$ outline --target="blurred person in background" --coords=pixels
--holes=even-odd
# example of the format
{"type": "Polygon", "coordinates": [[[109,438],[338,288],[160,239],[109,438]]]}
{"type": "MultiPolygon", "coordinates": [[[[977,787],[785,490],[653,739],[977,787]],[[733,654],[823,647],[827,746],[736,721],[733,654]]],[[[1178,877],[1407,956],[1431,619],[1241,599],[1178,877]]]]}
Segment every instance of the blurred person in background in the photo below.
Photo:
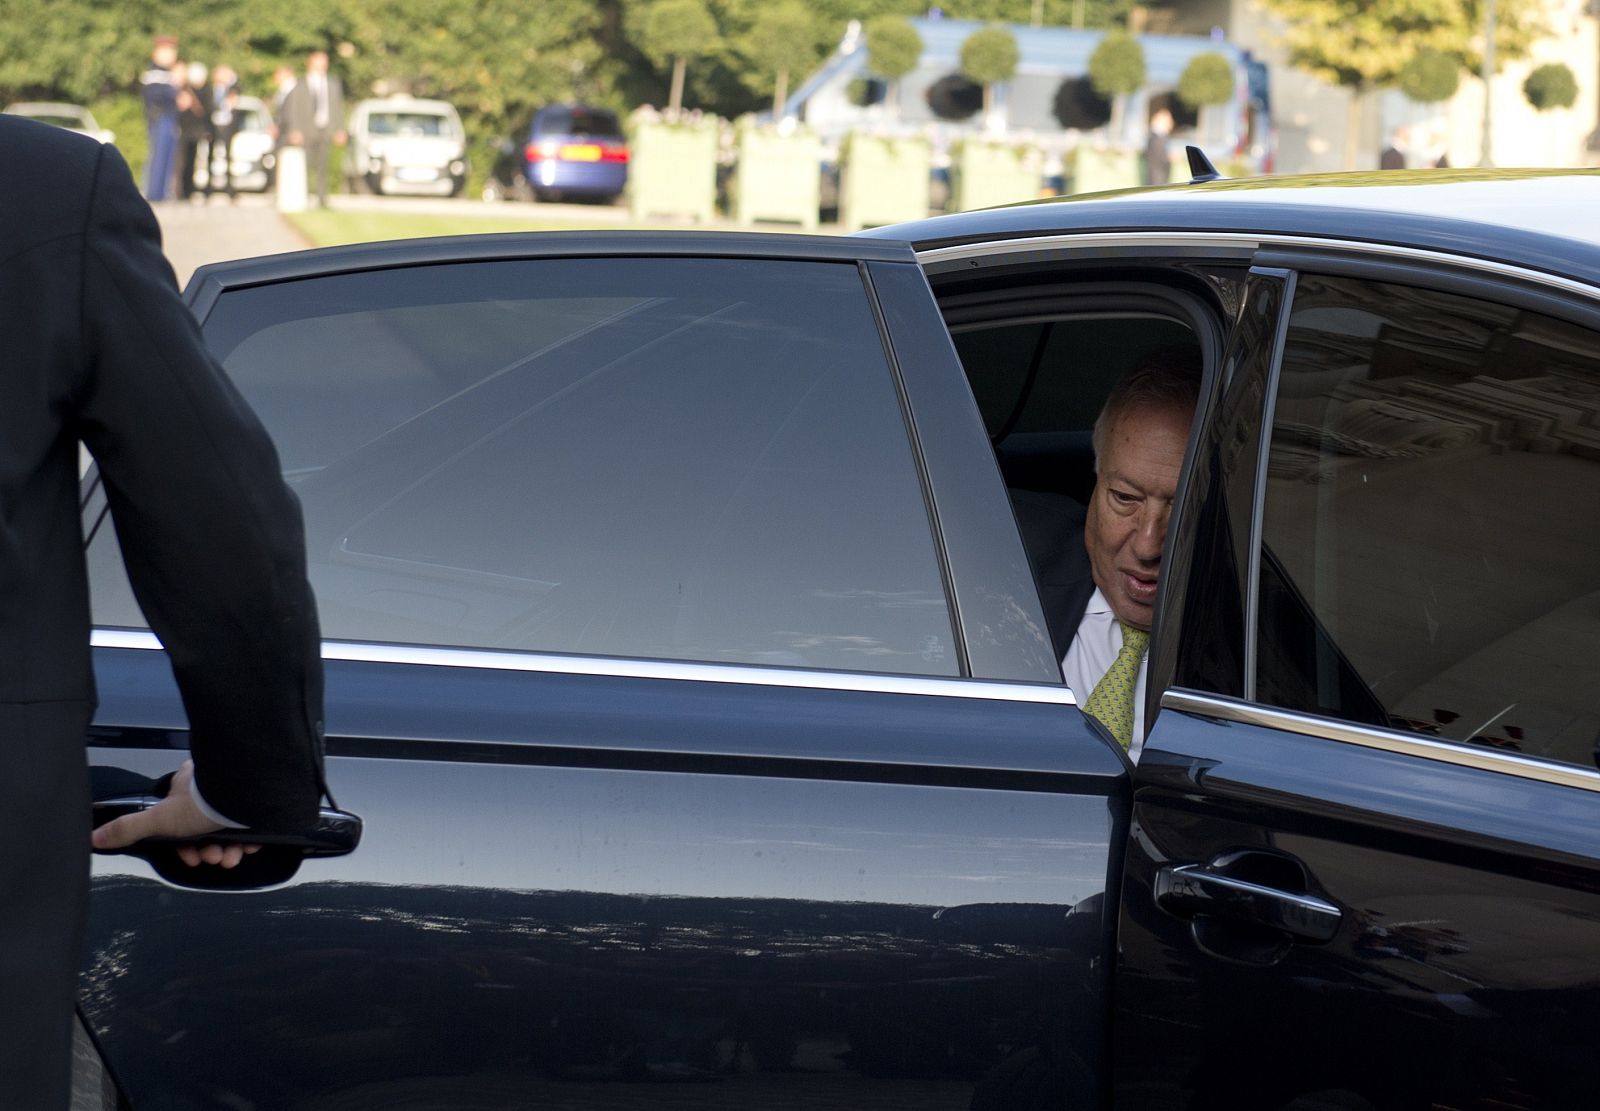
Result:
{"type": "Polygon", "coordinates": [[[198,61],[175,66],[177,96],[176,101],[179,114],[179,154],[177,160],[177,196],[186,201],[191,200],[196,191],[194,179],[200,146],[207,139],[210,129],[210,113],[207,84],[207,67],[198,61]]]}
{"type": "Polygon", "coordinates": [[[140,81],[149,142],[149,152],[145,178],[144,195],[147,200],[157,202],[166,200],[171,188],[179,130],[179,112],[173,71],[177,61],[177,38],[161,34],[154,39],[150,66],[141,77],[140,81]]]}
{"type": "Polygon", "coordinates": [[[1169,137],[1174,128],[1174,118],[1168,109],[1160,108],[1153,113],[1150,119],[1150,133],[1144,150],[1145,180],[1146,185],[1165,185],[1170,181],[1171,165],[1169,137]]]}
{"type": "Polygon", "coordinates": [[[228,64],[220,63],[213,67],[210,84],[206,87],[204,99],[209,109],[208,124],[208,157],[205,193],[207,204],[218,187],[218,177],[231,202],[236,200],[236,191],[231,172],[231,152],[233,140],[238,130],[236,110],[239,93],[236,73],[228,64]]]}
{"type": "Polygon", "coordinates": [[[1398,170],[1407,168],[1407,158],[1405,153],[1408,137],[1407,128],[1396,128],[1391,134],[1390,142],[1380,154],[1379,165],[1379,170],[1398,170]]]}
{"type": "Polygon", "coordinates": [[[333,146],[344,146],[347,137],[344,127],[345,108],[342,84],[339,78],[329,72],[329,54],[320,48],[308,54],[305,74],[288,94],[283,105],[288,145],[300,145],[305,147],[308,179],[315,180],[317,204],[325,207],[327,203],[330,155],[333,146]]]}

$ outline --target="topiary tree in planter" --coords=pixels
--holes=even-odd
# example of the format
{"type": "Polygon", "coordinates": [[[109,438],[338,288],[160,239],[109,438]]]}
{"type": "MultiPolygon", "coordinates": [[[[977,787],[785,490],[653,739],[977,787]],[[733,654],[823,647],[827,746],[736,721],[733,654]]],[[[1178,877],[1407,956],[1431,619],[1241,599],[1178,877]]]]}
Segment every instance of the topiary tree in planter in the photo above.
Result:
{"type": "Polygon", "coordinates": [[[686,60],[702,56],[713,48],[718,32],[717,25],[702,0],[655,0],[640,12],[634,25],[632,37],[642,52],[656,65],[673,67],[668,112],[675,117],[681,109],[686,60]]]}
{"type": "Polygon", "coordinates": [[[969,36],[962,44],[959,56],[959,67],[962,75],[983,87],[985,117],[989,118],[993,110],[993,89],[995,85],[1009,80],[1015,75],[1020,59],[1020,51],[1015,36],[1007,29],[997,26],[980,29],[969,36]]]}
{"type": "Polygon", "coordinates": [[[1233,67],[1225,56],[1216,52],[1206,52],[1193,56],[1182,72],[1176,88],[1177,98],[1184,104],[1200,113],[1202,118],[1207,109],[1228,103],[1234,95],[1236,78],[1233,67]]]}
{"type": "Polygon", "coordinates": [[[1089,73],[1091,84],[1096,92],[1113,99],[1112,127],[1113,133],[1120,133],[1126,107],[1126,98],[1141,87],[1146,77],[1146,66],[1143,48],[1133,36],[1123,31],[1113,31],[1106,34],[1096,46],[1089,59],[1089,73]]]}
{"type": "Polygon", "coordinates": [[[1437,50],[1421,50],[1400,69],[1397,83],[1400,90],[1413,101],[1426,104],[1442,102],[1454,96],[1459,87],[1462,72],[1459,60],[1437,50]]]}
{"type": "Polygon", "coordinates": [[[763,10],[752,26],[746,38],[744,53],[761,68],[764,74],[775,74],[773,109],[774,121],[782,116],[790,76],[793,71],[806,68],[815,62],[817,30],[812,12],[795,0],[785,0],[778,4],[763,10]]]}
{"type": "Polygon", "coordinates": [[[899,16],[880,16],[869,21],[865,27],[869,69],[888,83],[885,98],[891,117],[898,114],[898,81],[917,66],[923,50],[923,42],[920,35],[906,18],[899,16]]]}
{"type": "Polygon", "coordinates": [[[1578,92],[1577,80],[1569,67],[1561,63],[1551,63],[1536,67],[1523,82],[1523,92],[1529,103],[1538,111],[1542,112],[1557,108],[1569,108],[1575,103],[1578,92]]]}

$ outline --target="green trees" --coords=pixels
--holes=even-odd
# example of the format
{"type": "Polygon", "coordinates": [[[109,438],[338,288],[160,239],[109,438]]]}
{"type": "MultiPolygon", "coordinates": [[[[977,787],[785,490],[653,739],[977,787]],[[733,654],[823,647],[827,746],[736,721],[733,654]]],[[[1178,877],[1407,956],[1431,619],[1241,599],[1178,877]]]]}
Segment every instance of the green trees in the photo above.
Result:
{"type": "Polygon", "coordinates": [[[717,24],[701,0],[654,0],[641,10],[633,24],[633,38],[642,52],[658,66],[671,65],[672,74],[668,113],[675,116],[681,109],[685,70],[688,59],[708,53],[717,35],[717,24]]]}
{"type": "Polygon", "coordinates": [[[1020,60],[1020,52],[1015,36],[1004,27],[992,26],[975,31],[963,42],[959,54],[959,65],[962,75],[982,86],[984,91],[984,113],[987,118],[993,111],[993,87],[1014,77],[1020,60]]]}
{"type": "Polygon", "coordinates": [[[775,120],[781,117],[791,74],[804,69],[816,61],[815,26],[811,12],[796,0],[784,0],[760,14],[746,37],[745,52],[760,68],[758,72],[763,80],[770,76],[775,77],[772,114],[775,120]]]}
{"type": "MultiPolygon", "coordinates": [[[[1444,84],[1444,58],[1458,71],[1476,69],[1483,54],[1483,0],[1261,0],[1265,7],[1284,20],[1283,36],[1291,63],[1352,92],[1347,130],[1346,164],[1353,166],[1357,161],[1361,97],[1372,90],[1399,84],[1403,77],[1421,92],[1434,93],[1444,84]],[[1426,55],[1430,58],[1408,70],[1414,59],[1426,55]]],[[[1538,0],[1498,0],[1494,52],[1500,60],[1524,56],[1541,30],[1538,0]]]]}
{"type": "Polygon", "coordinates": [[[904,16],[886,15],[869,20],[865,26],[868,55],[868,68],[888,83],[885,102],[892,117],[898,112],[898,81],[917,66],[923,50],[923,42],[920,35],[904,16]]]}
{"type": "Polygon", "coordinates": [[[1423,104],[1442,102],[1454,96],[1459,87],[1462,70],[1460,61],[1440,51],[1431,49],[1418,52],[1399,71],[1397,82],[1399,89],[1410,99],[1423,104]]]}
{"type": "Polygon", "coordinates": [[[1527,101],[1538,111],[1542,112],[1557,108],[1570,108],[1575,102],[1578,91],[1577,81],[1570,68],[1560,63],[1550,63],[1535,68],[1524,81],[1522,88],[1527,101]]]}
{"type": "Polygon", "coordinates": [[[1232,97],[1236,80],[1233,67],[1223,55],[1215,52],[1206,52],[1193,57],[1180,75],[1176,91],[1179,99],[1191,107],[1199,109],[1228,102],[1232,97]]]}
{"type": "Polygon", "coordinates": [[[1102,96],[1113,98],[1112,131],[1121,132],[1126,99],[1143,84],[1146,74],[1146,67],[1143,48],[1133,36],[1123,30],[1108,32],[1096,46],[1089,59],[1089,76],[1092,88],[1102,96]]]}

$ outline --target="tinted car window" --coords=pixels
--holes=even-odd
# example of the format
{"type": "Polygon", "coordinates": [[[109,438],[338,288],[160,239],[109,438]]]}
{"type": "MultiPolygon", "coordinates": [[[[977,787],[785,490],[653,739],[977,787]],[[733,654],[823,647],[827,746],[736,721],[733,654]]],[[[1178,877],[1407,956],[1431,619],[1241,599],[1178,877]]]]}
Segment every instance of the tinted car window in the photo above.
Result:
{"type": "MultiPolygon", "coordinates": [[[[329,638],[947,675],[958,671],[950,621],[919,480],[879,334],[854,265],[803,262],[587,259],[489,262],[341,275],[226,292],[206,322],[207,339],[273,434],[305,510],[312,575],[329,638]]],[[[93,544],[98,622],[142,626],[105,543],[93,544]]]]}
{"type": "Polygon", "coordinates": [[[1302,277],[1294,302],[1273,425],[1265,513],[1259,695],[1279,705],[1586,764],[1600,735],[1600,690],[1593,661],[1600,638],[1600,557],[1593,524],[1600,519],[1600,337],[1580,327],[1526,311],[1435,291],[1342,278],[1302,277]]]}
{"type": "Polygon", "coordinates": [[[536,117],[534,130],[537,135],[567,135],[576,137],[621,138],[622,132],[618,119],[611,111],[580,108],[563,108],[547,108],[536,117]]]}

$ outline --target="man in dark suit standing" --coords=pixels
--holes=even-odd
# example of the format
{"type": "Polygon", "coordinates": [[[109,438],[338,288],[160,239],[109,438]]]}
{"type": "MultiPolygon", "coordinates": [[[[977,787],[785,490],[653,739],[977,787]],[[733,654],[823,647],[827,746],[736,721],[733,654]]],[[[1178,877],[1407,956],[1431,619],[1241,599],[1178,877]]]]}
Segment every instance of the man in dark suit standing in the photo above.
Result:
{"type": "MultiPolygon", "coordinates": [[[[6,1106],[50,1111],[67,1106],[73,1001],[88,884],[89,810],[84,740],[94,701],[88,644],[89,608],[79,515],[78,442],[96,455],[133,588],[169,656],[188,713],[194,763],[157,807],[95,831],[96,848],[117,848],[154,833],[195,838],[226,825],[293,834],[313,826],[322,787],[320,634],[307,580],[298,506],[281,478],[275,451],[263,429],[208,354],[161,253],[157,225],[115,147],[12,116],[0,119],[0,345],[7,354],[0,376],[0,737],[5,765],[0,785],[0,1088],[6,1106]]],[[[238,845],[186,850],[188,861],[237,862],[238,845]]]]}
{"type": "Polygon", "coordinates": [[[1145,661],[1159,583],[1162,553],[1202,377],[1202,364],[1197,347],[1172,347],[1153,351],[1115,384],[1093,431],[1096,481],[1087,509],[1061,495],[1015,490],[1011,495],[1065,679],[1085,712],[1098,719],[1135,761],[1142,746],[1145,661]]]}
{"type": "Polygon", "coordinates": [[[285,103],[287,141],[289,145],[305,147],[308,178],[314,179],[318,205],[327,206],[329,162],[332,145],[344,146],[347,137],[344,128],[345,111],[342,84],[339,78],[329,72],[329,57],[326,51],[317,50],[308,54],[306,72],[289,93],[285,103]]]}

